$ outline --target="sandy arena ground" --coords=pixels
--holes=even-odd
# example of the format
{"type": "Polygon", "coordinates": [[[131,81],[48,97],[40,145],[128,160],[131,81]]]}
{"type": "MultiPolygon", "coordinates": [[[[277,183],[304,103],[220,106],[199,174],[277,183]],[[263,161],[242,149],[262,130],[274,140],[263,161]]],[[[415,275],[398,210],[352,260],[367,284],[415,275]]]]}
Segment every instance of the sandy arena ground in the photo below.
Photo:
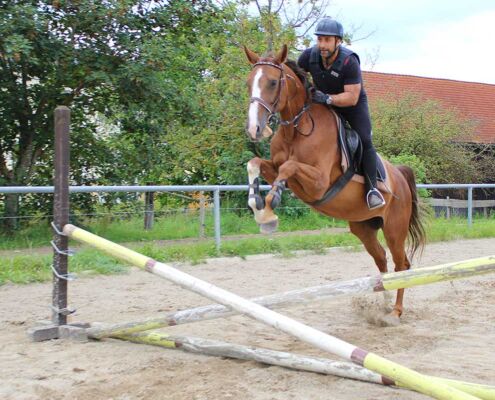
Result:
{"type": "MultiPolygon", "coordinates": [[[[426,396],[407,391],[323,375],[293,371],[251,362],[222,359],[113,340],[84,343],[61,341],[30,343],[25,332],[40,320],[49,318],[51,284],[34,284],[25,286],[7,285],[0,288],[0,399],[60,399],[87,400],[110,399],[119,400],[138,399],[211,400],[234,399],[274,400],[303,399],[355,399],[405,400],[422,399],[426,396]]],[[[475,382],[495,385],[495,277],[491,275],[409,289],[405,296],[405,312],[399,327],[379,327],[368,321],[367,312],[382,301],[383,294],[337,298],[282,311],[287,315],[330,334],[424,373],[475,382]]],[[[376,269],[367,253],[340,250],[321,255],[308,255],[291,258],[273,257],[254,257],[246,259],[221,259],[194,266],[178,266],[184,271],[246,297],[250,297],[376,274],[376,269]]],[[[82,278],[70,284],[71,306],[78,309],[72,321],[124,322],[211,303],[146,272],[132,270],[128,275],[82,278]]],[[[317,349],[244,317],[235,317],[168,328],[170,332],[323,357],[328,356],[317,349]]],[[[495,254],[495,238],[429,244],[422,258],[413,267],[428,266],[495,254]]]]}

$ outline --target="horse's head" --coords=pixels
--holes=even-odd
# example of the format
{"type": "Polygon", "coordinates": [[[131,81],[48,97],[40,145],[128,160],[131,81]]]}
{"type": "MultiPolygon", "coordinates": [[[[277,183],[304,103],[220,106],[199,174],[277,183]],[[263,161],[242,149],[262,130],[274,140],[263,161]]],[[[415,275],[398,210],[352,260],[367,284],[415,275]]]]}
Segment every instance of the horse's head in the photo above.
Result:
{"type": "Polygon", "coordinates": [[[262,58],[252,51],[245,47],[244,48],[247,58],[253,67],[251,72],[248,77],[247,82],[250,98],[250,102],[246,129],[249,137],[252,141],[256,142],[260,141],[263,137],[268,137],[273,133],[267,125],[270,116],[283,109],[287,100],[287,91],[282,89],[286,82],[285,73],[283,64],[287,57],[287,47],[285,44],[281,51],[274,57],[262,58]]]}

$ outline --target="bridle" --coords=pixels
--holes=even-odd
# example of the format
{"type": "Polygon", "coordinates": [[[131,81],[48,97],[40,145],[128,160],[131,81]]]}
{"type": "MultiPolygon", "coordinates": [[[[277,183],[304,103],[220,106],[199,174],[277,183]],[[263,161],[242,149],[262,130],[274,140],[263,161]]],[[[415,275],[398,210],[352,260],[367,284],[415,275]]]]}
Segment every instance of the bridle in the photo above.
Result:
{"type": "Polygon", "coordinates": [[[280,76],[278,82],[278,92],[275,100],[273,104],[270,104],[263,99],[259,97],[254,97],[254,96],[250,98],[250,103],[257,102],[261,104],[269,113],[269,118],[270,117],[276,114],[276,108],[279,102],[282,91],[282,86],[284,85],[286,78],[284,77],[286,74],[282,67],[280,65],[273,63],[269,61],[259,61],[253,65],[252,69],[258,66],[262,65],[266,65],[271,66],[279,70],[280,70],[280,76]]]}
{"type": "MultiPolygon", "coordinates": [[[[282,92],[282,87],[286,85],[286,77],[294,80],[295,78],[285,72],[282,66],[269,61],[259,61],[253,65],[253,69],[258,66],[263,65],[267,65],[275,68],[280,70],[280,76],[278,82],[278,90],[277,95],[275,101],[271,104],[259,97],[254,96],[250,98],[250,103],[257,102],[263,106],[267,110],[269,114],[269,120],[277,113],[276,109],[280,100],[282,92]]],[[[293,124],[296,129],[299,121],[305,112],[309,110],[311,103],[305,103],[300,112],[296,114],[296,116],[290,120],[280,120],[280,124],[284,126],[288,125],[293,124]]],[[[314,120],[313,122],[313,128],[314,126],[314,120]]]]}

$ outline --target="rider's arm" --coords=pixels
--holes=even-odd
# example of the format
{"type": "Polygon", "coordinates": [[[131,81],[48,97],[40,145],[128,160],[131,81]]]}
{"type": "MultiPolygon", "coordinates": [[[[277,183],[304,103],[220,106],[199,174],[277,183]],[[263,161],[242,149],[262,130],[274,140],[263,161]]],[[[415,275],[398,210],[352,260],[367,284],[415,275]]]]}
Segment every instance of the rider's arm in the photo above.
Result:
{"type": "Polygon", "coordinates": [[[332,100],[331,104],[340,107],[347,107],[356,105],[359,99],[360,94],[361,90],[361,85],[359,82],[358,84],[344,85],[344,92],[337,94],[331,95],[332,100]]]}
{"type": "Polygon", "coordinates": [[[344,92],[333,95],[331,95],[332,99],[332,105],[340,107],[347,107],[356,105],[359,99],[362,86],[361,81],[362,83],[361,71],[359,63],[356,57],[350,55],[344,62],[344,66],[342,71],[344,78],[344,92]]]}

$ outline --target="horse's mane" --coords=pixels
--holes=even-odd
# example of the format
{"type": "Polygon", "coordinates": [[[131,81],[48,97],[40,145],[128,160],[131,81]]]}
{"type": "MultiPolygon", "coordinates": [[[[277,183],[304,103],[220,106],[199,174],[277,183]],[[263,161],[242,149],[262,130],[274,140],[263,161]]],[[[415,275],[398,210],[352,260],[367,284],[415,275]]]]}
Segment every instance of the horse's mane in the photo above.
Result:
{"type": "MultiPolygon", "coordinates": [[[[284,64],[288,66],[297,76],[305,86],[308,81],[306,71],[299,67],[296,61],[289,59],[287,59],[284,64]]],[[[262,61],[273,61],[273,60],[276,56],[274,52],[270,51],[266,53],[259,59],[262,61]]]]}
{"type": "Polygon", "coordinates": [[[305,70],[298,66],[298,65],[295,61],[288,59],[285,63],[296,75],[301,81],[305,89],[306,93],[306,97],[308,100],[311,96],[310,94],[313,87],[313,86],[311,82],[308,78],[307,72],[305,70]]]}
{"type": "MultiPolygon", "coordinates": [[[[296,75],[302,83],[307,93],[307,97],[309,97],[309,92],[313,86],[311,82],[308,78],[307,72],[298,65],[296,61],[289,59],[287,59],[284,64],[290,68],[296,75]]],[[[264,54],[260,59],[262,61],[272,61],[276,57],[274,53],[270,51],[264,54]]]]}
{"type": "Polygon", "coordinates": [[[306,71],[299,67],[296,61],[288,59],[285,63],[296,75],[301,81],[306,88],[308,84],[309,84],[309,82],[306,71]]]}

